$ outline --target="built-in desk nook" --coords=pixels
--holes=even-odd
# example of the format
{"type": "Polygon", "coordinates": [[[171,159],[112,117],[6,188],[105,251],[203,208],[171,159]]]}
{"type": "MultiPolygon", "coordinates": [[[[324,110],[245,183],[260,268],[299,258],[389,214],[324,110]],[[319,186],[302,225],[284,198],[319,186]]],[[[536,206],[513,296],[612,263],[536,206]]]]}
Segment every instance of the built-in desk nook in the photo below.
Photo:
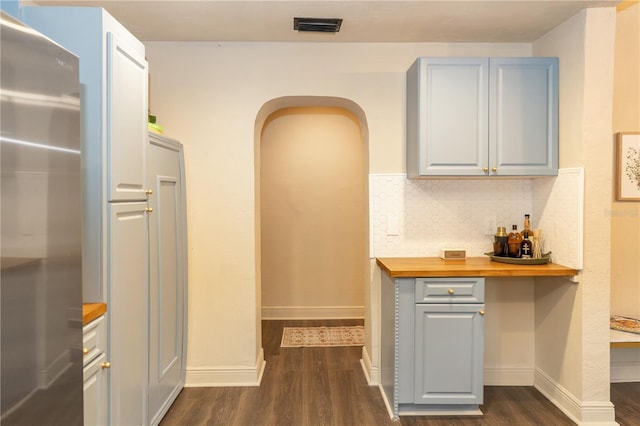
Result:
{"type": "Polygon", "coordinates": [[[578,270],[553,263],[538,265],[518,265],[496,262],[488,258],[473,257],[465,259],[447,260],[431,257],[420,258],[377,258],[377,264],[382,270],[381,295],[381,341],[380,386],[390,414],[395,420],[400,415],[483,415],[478,406],[483,403],[484,300],[485,277],[572,277],[578,274],[578,270]]]}

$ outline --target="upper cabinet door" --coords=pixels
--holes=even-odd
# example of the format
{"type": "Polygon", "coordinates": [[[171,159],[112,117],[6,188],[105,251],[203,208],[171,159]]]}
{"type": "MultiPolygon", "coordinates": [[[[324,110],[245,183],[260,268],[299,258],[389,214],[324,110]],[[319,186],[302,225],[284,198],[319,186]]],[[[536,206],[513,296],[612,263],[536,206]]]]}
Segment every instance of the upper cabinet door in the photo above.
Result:
{"type": "Polygon", "coordinates": [[[407,177],[452,176],[534,176],[557,175],[558,163],[558,58],[419,58],[407,72],[407,177]]]}
{"type": "Polygon", "coordinates": [[[490,58],[490,122],[489,129],[491,174],[500,176],[511,175],[557,175],[558,163],[558,58],[535,58],[490,58]]]}
{"type": "Polygon", "coordinates": [[[108,201],[137,200],[145,200],[145,153],[147,129],[147,101],[148,65],[145,59],[121,42],[115,34],[108,32],[107,37],[107,176],[108,201]]]}
{"type": "Polygon", "coordinates": [[[409,176],[430,175],[486,175],[488,144],[488,58],[419,58],[407,73],[407,172],[409,176]]]}

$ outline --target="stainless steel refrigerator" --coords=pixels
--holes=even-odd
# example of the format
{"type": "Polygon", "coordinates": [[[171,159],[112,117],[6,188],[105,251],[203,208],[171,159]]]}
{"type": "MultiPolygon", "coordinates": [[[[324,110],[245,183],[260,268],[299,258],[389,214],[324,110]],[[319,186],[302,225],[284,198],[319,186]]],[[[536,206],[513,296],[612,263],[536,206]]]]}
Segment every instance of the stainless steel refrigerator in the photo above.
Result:
{"type": "Polygon", "coordinates": [[[77,57],[3,12],[0,18],[0,95],[1,99],[0,110],[0,318],[1,332],[0,363],[1,373],[0,404],[2,425],[80,425],[83,421],[82,333],[81,190],[80,113],[79,65],[77,57]]]}

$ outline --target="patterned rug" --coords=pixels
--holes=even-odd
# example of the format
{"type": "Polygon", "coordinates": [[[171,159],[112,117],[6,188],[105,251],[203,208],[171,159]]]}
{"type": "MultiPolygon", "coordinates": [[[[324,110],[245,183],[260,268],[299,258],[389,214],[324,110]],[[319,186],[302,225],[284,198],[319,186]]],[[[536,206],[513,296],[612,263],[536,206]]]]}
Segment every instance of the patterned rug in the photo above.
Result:
{"type": "Polygon", "coordinates": [[[610,327],[611,329],[640,334],[640,320],[621,316],[615,316],[615,315],[610,318],[610,327]]]}
{"type": "Polygon", "coordinates": [[[281,343],[281,347],[321,347],[344,346],[364,346],[364,326],[340,326],[338,327],[284,327],[282,339],[281,343]]]}

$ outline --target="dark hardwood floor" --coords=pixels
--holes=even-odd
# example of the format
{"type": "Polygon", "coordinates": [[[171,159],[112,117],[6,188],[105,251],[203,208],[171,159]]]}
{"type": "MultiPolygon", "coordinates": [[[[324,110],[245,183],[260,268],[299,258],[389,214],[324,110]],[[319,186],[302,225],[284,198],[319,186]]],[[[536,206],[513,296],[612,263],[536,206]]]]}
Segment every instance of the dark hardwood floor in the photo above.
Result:
{"type": "MultiPolygon", "coordinates": [[[[257,387],[185,388],[181,393],[162,421],[161,426],[180,425],[292,426],[323,425],[341,426],[428,425],[438,426],[451,425],[503,425],[515,426],[534,425],[555,426],[575,424],[533,387],[486,386],[482,417],[427,417],[401,416],[399,422],[393,422],[389,416],[377,386],[369,386],[366,382],[360,363],[362,348],[358,347],[310,348],[279,348],[283,326],[354,325],[362,324],[362,320],[320,320],[316,321],[263,321],[262,332],[266,366],[261,385],[257,387]]],[[[622,426],[640,426],[640,383],[612,385],[612,398],[616,408],[616,419],[622,426]]]]}

